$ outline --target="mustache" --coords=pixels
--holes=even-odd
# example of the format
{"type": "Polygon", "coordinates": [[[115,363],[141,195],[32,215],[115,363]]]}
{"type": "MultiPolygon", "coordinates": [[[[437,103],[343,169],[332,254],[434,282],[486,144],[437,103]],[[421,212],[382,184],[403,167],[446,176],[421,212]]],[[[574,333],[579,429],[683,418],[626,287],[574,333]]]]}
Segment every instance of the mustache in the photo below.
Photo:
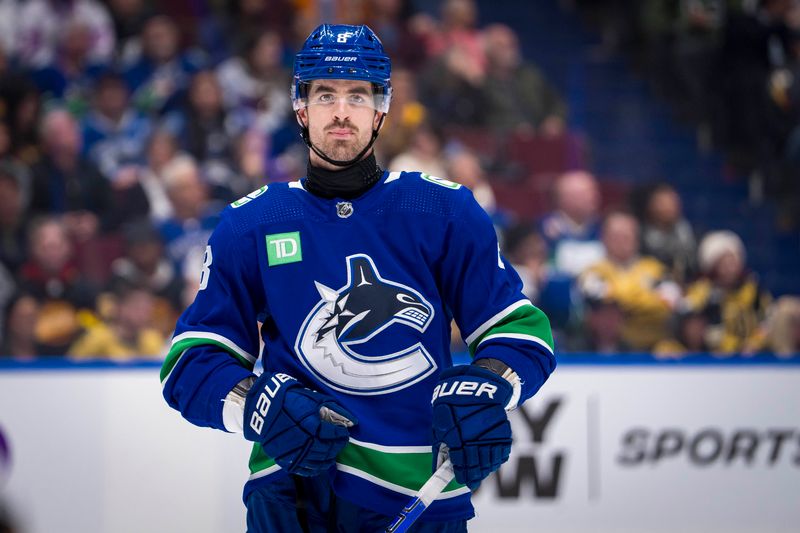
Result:
{"type": "Polygon", "coordinates": [[[324,128],[324,131],[328,131],[334,129],[342,129],[344,128],[349,129],[355,133],[359,131],[357,127],[348,121],[339,121],[337,120],[332,122],[324,128]]]}

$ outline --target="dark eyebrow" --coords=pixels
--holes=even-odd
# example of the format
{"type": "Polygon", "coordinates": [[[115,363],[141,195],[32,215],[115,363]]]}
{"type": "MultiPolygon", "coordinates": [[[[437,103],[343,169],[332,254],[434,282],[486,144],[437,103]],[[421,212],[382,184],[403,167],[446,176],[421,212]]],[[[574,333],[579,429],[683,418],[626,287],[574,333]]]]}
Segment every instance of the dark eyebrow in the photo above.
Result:
{"type": "Polygon", "coordinates": [[[349,90],[348,93],[353,94],[371,95],[371,92],[367,90],[367,88],[363,86],[356,86],[349,90]]]}
{"type": "MultiPolygon", "coordinates": [[[[331,93],[336,93],[336,91],[333,87],[323,84],[315,85],[312,89],[312,93],[326,92],[331,93]]],[[[350,94],[355,94],[370,95],[371,93],[366,87],[362,86],[356,86],[346,91],[350,94]]]]}
{"type": "Polygon", "coordinates": [[[312,92],[316,93],[321,92],[337,92],[332,87],[325,85],[320,84],[313,87],[312,92]]]}

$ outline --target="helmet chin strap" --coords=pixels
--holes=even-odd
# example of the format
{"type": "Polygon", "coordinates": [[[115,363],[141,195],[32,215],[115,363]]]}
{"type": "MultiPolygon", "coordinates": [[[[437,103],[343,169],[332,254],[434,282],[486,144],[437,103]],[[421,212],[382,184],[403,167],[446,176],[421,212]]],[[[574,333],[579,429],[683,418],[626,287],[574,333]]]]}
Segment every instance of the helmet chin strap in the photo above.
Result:
{"type": "Polygon", "coordinates": [[[329,157],[316,147],[311,141],[308,126],[303,124],[296,110],[296,116],[301,126],[301,136],[306,144],[315,154],[328,163],[338,167],[349,167],[360,161],[365,154],[371,149],[378,136],[379,131],[386,116],[383,112],[377,127],[373,129],[370,141],[355,157],[349,160],[336,160],[329,157]]]}

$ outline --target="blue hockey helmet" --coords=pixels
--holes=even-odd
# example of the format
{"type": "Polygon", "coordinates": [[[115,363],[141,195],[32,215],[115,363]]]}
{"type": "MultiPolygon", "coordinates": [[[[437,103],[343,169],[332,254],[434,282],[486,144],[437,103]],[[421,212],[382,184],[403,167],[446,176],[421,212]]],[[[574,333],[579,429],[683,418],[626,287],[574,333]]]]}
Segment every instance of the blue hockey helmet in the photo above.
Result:
{"type": "Polygon", "coordinates": [[[376,34],[366,25],[345,25],[321,24],[309,35],[301,50],[295,57],[291,95],[295,111],[308,105],[307,97],[309,85],[313,79],[336,79],[359,80],[370,82],[374,90],[374,106],[377,111],[384,113],[388,112],[391,99],[391,86],[390,82],[391,62],[376,34]]]}

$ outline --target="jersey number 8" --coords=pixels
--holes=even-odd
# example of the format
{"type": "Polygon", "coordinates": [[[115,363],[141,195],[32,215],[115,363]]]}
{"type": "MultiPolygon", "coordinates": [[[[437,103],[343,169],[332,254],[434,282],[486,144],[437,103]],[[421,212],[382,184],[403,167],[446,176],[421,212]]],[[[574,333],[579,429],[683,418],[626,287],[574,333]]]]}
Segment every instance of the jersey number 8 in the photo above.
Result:
{"type": "Polygon", "coordinates": [[[207,244],[203,258],[203,263],[199,283],[199,290],[204,290],[207,286],[209,281],[210,273],[210,267],[212,263],[213,259],[211,246],[207,244]]]}

